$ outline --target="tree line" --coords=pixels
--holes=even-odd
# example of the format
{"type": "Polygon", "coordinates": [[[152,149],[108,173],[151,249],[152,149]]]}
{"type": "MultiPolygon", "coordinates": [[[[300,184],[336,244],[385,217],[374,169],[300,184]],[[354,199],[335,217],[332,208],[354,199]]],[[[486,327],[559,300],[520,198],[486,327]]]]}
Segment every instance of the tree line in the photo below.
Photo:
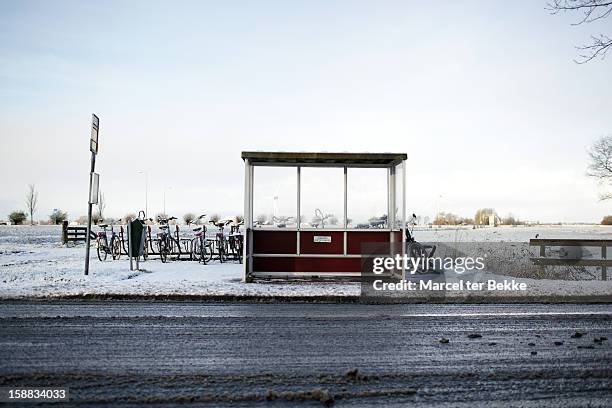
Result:
{"type": "Polygon", "coordinates": [[[502,217],[501,218],[493,208],[482,208],[477,210],[473,218],[459,216],[449,212],[441,212],[435,215],[432,225],[490,225],[491,223],[495,225],[523,225],[526,223],[512,214],[502,217]]]}

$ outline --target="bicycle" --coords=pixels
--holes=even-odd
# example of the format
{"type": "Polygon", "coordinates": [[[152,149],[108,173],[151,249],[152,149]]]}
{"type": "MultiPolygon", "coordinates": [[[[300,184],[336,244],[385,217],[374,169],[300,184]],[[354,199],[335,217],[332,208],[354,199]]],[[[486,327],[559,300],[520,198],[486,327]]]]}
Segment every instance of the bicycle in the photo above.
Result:
{"type": "MultiPolygon", "coordinates": [[[[212,242],[206,239],[206,232],[207,230],[205,225],[202,226],[193,229],[194,237],[191,241],[191,254],[192,258],[204,264],[206,264],[212,260],[213,252],[212,246],[212,242]]],[[[201,220],[207,215],[204,214],[197,218],[201,220]]]]}
{"type": "MultiPolygon", "coordinates": [[[[416,222],[417,216],[414,214],[412,214],[412,218],[407,224],[412,226],[412,229],[406,228],[406,252],[409,257],[419,260],[424,258],[427,263],[432,258],[434,254],[437,247],[434,245],[424,245],[416,241],[413,234],[414,228],[416,226],[416,222]]],[[[424,268],[420,267],[415,270],[416,273],[422,274],[426,274],[432,271],[428,268],[424,268]]]]}
{"type": "Polygon", "coordinates": [[[159,219],[160,225],[160,232],[157,233],[157,247],[162,263],[166,262],[170,259],[174,252],[175,245],[180,250],[180,244],[172,235],[169,229],[169,222],[178,219],[175,217],[170,217],[167,219],[159,219]]]}
{"type": "Polygon", "coordinates": [[[229,248],[233,254],[235,259],[242,263],[243,253],[244,237],[240,231],[240,227],[243,225],[243,221],[235,225],[230,225],[230,233],[228,238],[229,244],[229,248]]]}
{"type": "Polygon", "coordinates": [[[220,230],[215,234],[214,245],[216,252],[215,254],[218,255],[218,258],[221,263],[225,262],[228,258],[228,243],[225,236],[224,231],[224,227],[232,222],[231,220],[222,220],[217,222],[213,221],[209,221],[220,230]]]}
{"type": "Polygon", "coordinates": [[[103,229],[97,233],[97,256],[100,261],[105,261],[110,253],[113,260],[119,259],[121,255],[121,243],[119,238],[114,231],[112,225],[110,231],[111,236],[110,239],[110,244],[107,234],[108,224],[100,224],[99,227],[103,229]]]}

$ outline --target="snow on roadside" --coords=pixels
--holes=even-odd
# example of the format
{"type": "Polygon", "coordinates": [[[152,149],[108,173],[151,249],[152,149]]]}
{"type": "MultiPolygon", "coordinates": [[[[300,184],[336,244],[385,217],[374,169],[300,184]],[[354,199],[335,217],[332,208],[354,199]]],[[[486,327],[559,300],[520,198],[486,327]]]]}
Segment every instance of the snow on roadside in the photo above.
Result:
{"type": "Polygon", "coordinates": [[[115,294],[126,295],[260,296],[268,297],[279,296],[357,296],[360,292],[359,283],[314,282],[310,283],[262,283],[246,284],[241,282],[242,265],[235,262],[220,263],[216,261],[206,265],[187,261],[176,261],[163,264],[157,258],[141,263],[142,271],[129,271],[129,262],[124,255],[120,260],[100,262],[92,249],[89,276],[83,276],[85,245],[65,246],[58,244],[60,232],[57,226],[1,226],[0,231],[0,299],[16,298],[115,294]]]}

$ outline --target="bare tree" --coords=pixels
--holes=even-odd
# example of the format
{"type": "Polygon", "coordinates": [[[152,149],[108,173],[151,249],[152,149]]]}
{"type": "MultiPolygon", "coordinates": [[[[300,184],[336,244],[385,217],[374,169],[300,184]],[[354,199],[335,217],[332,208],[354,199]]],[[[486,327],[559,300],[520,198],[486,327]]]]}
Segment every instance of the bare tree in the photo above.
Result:
{"type": "Polygon", "coordinates": [[[26,206],[29,212],[30,216],[30,222],[32,226],[33,224],[33,216],[36,211],[37,207],[38,193],[35,188],[35,184],[30,184],[29,189],[26,196],[26,206]]]}
{"type": "Polygon", "coordinates": [[[436,215],[436,216],[433,222],[434,225],[458,225],[462,223],[462,218],[452,213],[441,212],[436,215]]]}
{"type": "Polygon", "coordinates": [[[54,209],[50,216],[49,215],[50,221],[53,225],[57,225],[68,219],[68,214],[60,209],[54,209]]]}
{"type": "Polygon", "coordinates": [[[98,214],[97,214],[99,219],[104,219],[104,217],[103,213],[106,207],[106,204],[105,197],[102,191],[99,192],[98,205],[97,203],[98,210],[98,214]]]}
{"type": "Polygon", "coordinates": [[[265,214],[261,214],[257,216],[256,219],[257,224],[262,225],[266,224],[268,218],[265,214]]]}
{"type": "MultiPolygon", "coordinates": [[[[589,23],[606,18],[612,13],[612,0],[553,0],[547,4],[547,9],[553,14],[557,14],[560,12],[577,12],[582,14],[580,20],[572,25],[579,25],[589,23]]],[[[588,62],[597,57],[604,59],[607,52],[612,46],[612,39],[603,33],[596,35],[591,35],[591,43],[576,47],[579,53],[579,59],[573,61],[579,64],[583,64],[588,62]]]]}
{"type": "MultiPolygon", "coordinates": [[[[598,180],[600,184],[608,187],[612,187],[612,136],[604,136],[597,140],[590,149],[588,153],[591,160],[588,169],[587,175],[598,180]]],[[[600,195],[600,199],[603,200],[612,199],[612,192],[605,192],[600,195]]]]}
{"type": "Polygon", "coordinates": [[[195,221],[196,217],[194,213],[189,212],[189,213],[184,214],[183,219],[186,225],[190,225],[191,224],[195,221]]]}
{"type": "Polygon", "coordinates": [[[478,209],[476,213],[474,218],[475,224],[480,225],[487,225],[489,224],[489,220],[491,215],[495,216],[497,215],[494,209],[492,208],[481,208],[483,209],[478,209]]]}

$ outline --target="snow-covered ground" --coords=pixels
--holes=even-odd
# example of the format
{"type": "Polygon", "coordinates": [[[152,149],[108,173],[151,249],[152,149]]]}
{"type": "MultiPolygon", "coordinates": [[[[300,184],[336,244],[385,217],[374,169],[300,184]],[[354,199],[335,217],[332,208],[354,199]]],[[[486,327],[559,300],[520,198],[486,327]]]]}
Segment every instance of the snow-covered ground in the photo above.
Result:
{"type": "Polygon", "coordinates": [[[450,226],[432,227],[417,226],[414,230],[414,236],[419,241],[424,241],[451,242],[458,241],[499,242],[528,242],[531,238],[554,239],[612,239],[612,226],[592,225],[535,225],[531,226],[510,226],[474,228],[471,226],[462,226],[454,227],[450,226]]]}
{"type": "Polygon", "coordinates": [[[262,283],[246,284],[241,282],[242,265],[234,262],[220,263],[216,261],[206,265],[187,261],[161,263],[157,258],[141,263],[141,271],[130,271],[128,258],[124,255],[120,260],[100,262],[95,253],[95,246],[91,250],[90,275],[84,276],[85,245],[81,244],[66,246],[60,244],[60,226],[0,226],[0,298],[41,297],[108,294],[129,295],[256,296],[270,297],[321,296],[358,296],[360,292],[359,283],[262,283]]]}
{"type": "MultiPolygon", "coordinates": [[[[359,283],[343,282],[266,282],[245,284],[241,282],[242,265],[232,262],[221,264],[215,262],[203,266],[195,262],[177,261],[164,264],[154,259],[141,264],[143,271],[131,272],[126,258],[116,261],[99,262],[93,250],[89,276],[83,275],[85,249],[83,245],[64,246],[59,243],[60,228],[55,226],[0,226],[0,299],[28,297],[42,297],[96,295],[153,295],[168,296],[173,295],[196,296],[259,296],[263,297],[358,296],[361,292],[359,283]]],[[[468,228],[450,229],[416,229],[415,236],[422,241],[514,243],[518,242],[524,244],[537,234],[541,238],[612,238],[612,227],[586,226],[539,226],[472,229],[468,228]]],[[[612,281],[531,279],[526,275],[507,273],[528,284],[528,291],[519,293],[498,293],[489,295],[538,297],[542,296],[584,296],[609,297],[612,302],[612,281]]],[[[454,279],[450,274],[446,281],[454,279]]],[[[478,278],[487,278],[485,273],[478,278]]]]}

